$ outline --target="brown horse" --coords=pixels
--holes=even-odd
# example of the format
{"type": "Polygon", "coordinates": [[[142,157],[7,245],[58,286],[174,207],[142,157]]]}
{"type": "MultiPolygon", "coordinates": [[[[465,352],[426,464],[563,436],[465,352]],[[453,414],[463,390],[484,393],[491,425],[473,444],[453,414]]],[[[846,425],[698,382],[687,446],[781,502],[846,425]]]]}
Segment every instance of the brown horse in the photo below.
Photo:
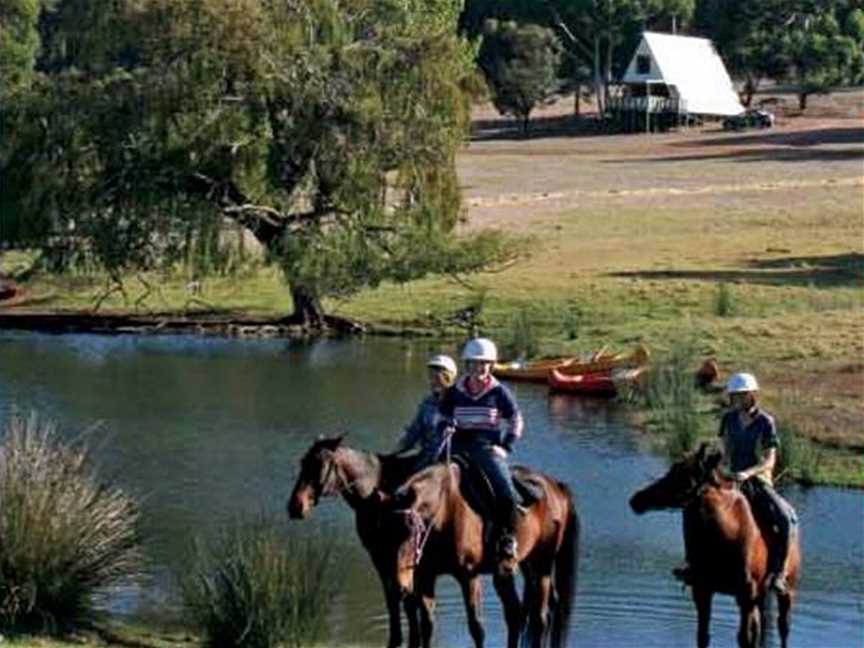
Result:
{"type": "Polygon", "coordinates": [[[567,486],[557,480],[516,467],[514,473],[533,482],[543,490],[543,497],[529,507],[520,518],[517,528],[519,551],[518,559],[525,582],[524,602],[520,603],[512,575],[497,573],[495,552],[489,549],[488,534],[482,518],[471,506],[459,486],[464,473],[457,464],[451,463],[432,466],[411,477],[397,492],[393,500],[394,511],[405,520],[399,539],[400,545],[397,567],[399,583],[404,591],[413,591],[420,596],[421,636],[424,648],[430,645],[435,603],[435,579],[440,574],[451,574],[460,582],[468,613],[469,629],[476,645],[483,646],[484,632],[478,616],[481,599],[480,573],[493,573],[495,588],[502,602],[508,629],[508,648],[516,648],[522,635],[529,646],[541,646],[548,636],[552,648],[561,648],[566,642],[578,563],[579,521],[573,498],[567,486]]]}
{"type": "MultiPolygon", "coordinates": [[[[414,459],[378,455],[353,449],[342,444],[343,437],[320,438],[310,447],[301,460],[301,471],[288,502],[288,514],[292,519],[306,518],[321,496],[341,495],[354,511],[356,530],[378,573],[384,592],[389,620],[388,648],[399,646],[403,641],[400,617],[400,593],[396,580],[393,557],[397,548],[390,540],[391,536],[382,527],[382,500],[378,489],[392,490],[406,479],[414,465],[414,459]]],[[[417,606],[414,597],[404,597],[404,607],[408,619],[409,643],[412,647],[419,645],[417,606]]]]}
{"type": "MultiPolygon", "coordinates": [[[[740,648],[757,648],[766,625],[765,604],[768,588],[766,580],[768,545],[745,497],[718,469],[723,456],[720,451],[710,452],[706,443],[700,449],[673,465],[666,475],[633,495],[630,504],[635,513],[641,514],[649,510],[683,509],[684,538],[692,573],[692,595],[698,614],[697,644],[699,648],[706,648],[710,642],[709,628],[712,597],[715,592],[735,596],[740,612],[738,640],[740,648]]],[[[800,571],[800,552],[797,533],[790,539],[790,549],[786,564],[788,593],[778,595],[778,628],[783,648],[787,647],[790,624],[791,606],[796,594],[800,571]]]]}

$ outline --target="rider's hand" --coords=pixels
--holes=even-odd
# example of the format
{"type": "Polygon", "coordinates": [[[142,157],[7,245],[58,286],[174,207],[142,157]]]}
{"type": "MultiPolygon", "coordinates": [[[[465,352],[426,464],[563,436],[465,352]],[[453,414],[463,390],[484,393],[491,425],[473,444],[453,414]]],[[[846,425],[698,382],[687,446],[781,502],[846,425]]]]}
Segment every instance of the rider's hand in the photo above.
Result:
{"type": "Polygon", "coordinates": [[[748,472],[744,471],[733,472],[733,477],[736,482],[741,483],[745,482],[750,476],[748,472]]]}
{"type": "Polygon", "coordinates": [[[496,445],[492,447],[495,454],[502,458],[507,458],[509,454],[507,450],[502,446],[496,445]]]}

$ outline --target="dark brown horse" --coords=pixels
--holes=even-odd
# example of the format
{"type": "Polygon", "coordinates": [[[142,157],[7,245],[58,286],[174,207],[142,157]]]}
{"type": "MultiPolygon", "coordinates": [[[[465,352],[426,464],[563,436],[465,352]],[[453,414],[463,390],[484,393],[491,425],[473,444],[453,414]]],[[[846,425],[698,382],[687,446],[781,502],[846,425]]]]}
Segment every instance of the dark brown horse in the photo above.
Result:
{"type": "MultiPolygon", "coordinates": [[[[389,636],[387,646],[391,648],[401,645],[403,640],[400,618],[400,599],[402,595],[397,585],[393,557],[397,549],[389,534],[382,527],[382,501],[379,490],[392,490],[404,481],[414,465],[414,460],[377,455],[353,449],[342,444],[342,437],[317,440],[301,459],[301,471],[288,502],[288,512],[292,519],[306,518],[322,496],[340,495],[354,511],[356,530],[378,573],[384,592],[389,618],[389,636]]],[[[409,645],[419,645],[417,606],[413,597],[404,597],[404,604],[409,630],[409,645]]]]}
{"type": "Polygon", "coordinates": [[[441,574],[452,574],[461,585],[468,613],[469,629],[476,645],[483,646],[484,632],[478,616],[481,599],[480,573],[493,573],[495,588],[502,602],[508,629],[508,648],[517,648],[522,635],[529,646],[541,646],[548,636],[552,648],[565,645],[575,587],[578,560],[579,520],[572,495],[566,485],[554,479],[520,468],[514,468],[514,473],[532,481],[543,490],[543,496],[522,514],[517,528],[520,566],[525,582],[523,602],[519,602],[513,576],[497,573],[494,551],[489,550],[489,534],[482,518],[466,500],[460,485],[463,473],[457,464],[452,463],[432,466],[411,477],[397,492],[393,501],[394,513],[406,520],[401,535],[397,567],[399,583],[404,591],[413,591],[420,597],[421,635],[423,647],[429,646],[433,629],[436,577],[441,574]]]}
{"type": "MultiPolygon", "coordinates": [[[[710,644],[709,626],[713,593],[719,593],[735,596],[740,612],[738,640],[740,648],[755,648],[760,644],[765,626],[765,602],[768,591],[766,580],[768,545],[745,497],[730,479],[724,478],[718,468],[723,456],[720,451],[710,451],[705,443],[700,449],[673,465],[666,475],[633,495],[629,504],[638,515],[649,510],[683,509],[684,538],[692,573],[692,596],[698,612],[697,646],[705,648],[710,644]]],[[[791,537],[789,554],[786,562],[788,593],[778,595],[778,628],[783,648],[787,646],[790,624],[791,607],[796,594],[800,571],[800,552],[797,535],[791,537]]]]}

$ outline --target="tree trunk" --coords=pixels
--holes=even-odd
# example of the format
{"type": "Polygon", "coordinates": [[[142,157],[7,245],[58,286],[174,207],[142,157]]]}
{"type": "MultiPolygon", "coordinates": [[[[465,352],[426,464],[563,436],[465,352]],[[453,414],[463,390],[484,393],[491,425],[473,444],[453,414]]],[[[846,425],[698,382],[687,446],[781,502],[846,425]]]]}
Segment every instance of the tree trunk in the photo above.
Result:
{"type": "Polygon", "coordinates": [[[746,78],[740,97],[741,101],[745,108],[749,108],[751,106],[752,100],[757,88],[757,85],[749,74],[746,78]]]}
{"type": "Polygon", "coordinates": [[[799,104],[799,108],[802,112],[806,110],[807,106],[807,100],[810,93],[804,92],[799,92],[798,96],[799,104]]]}
{"type": "Polygon", "coordinates": [[[599,36],[595,35],[594,40],[593,69],[595,96],[597,104],[598,115],[602,118],[605,113],[605,107],[603,91],[603,86],[600,68],[600,43],[599,36]]]}
{"type": "Polygon", "coordinates": [[[288,319],[290,323],[313,329],[321,329],[326,327],[325,315],[319,297],[303,286],[296,286],[292,284],[290,289],[294,307],[294,311],[288,319]]]}
{"type": "Polygon", "coordinates": [[[581,113],[581,81],[575,81],[574,106],[574,116],[579,117],[581,113]]]}

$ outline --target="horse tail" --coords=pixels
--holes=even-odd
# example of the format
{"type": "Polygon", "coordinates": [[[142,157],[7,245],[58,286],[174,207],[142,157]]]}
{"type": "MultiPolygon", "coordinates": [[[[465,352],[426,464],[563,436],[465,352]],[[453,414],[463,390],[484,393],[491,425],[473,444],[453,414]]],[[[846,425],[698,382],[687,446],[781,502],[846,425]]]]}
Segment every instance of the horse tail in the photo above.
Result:
{"type": "Polygon", "coordinates": [[[565,484],[558,482],[567,500],[568,512],[566,519],[562,543],[555,557],[554,572],[554,582],[556,594],[556,603],[552,611],[551,630],[551,648],[562,648],[566,645],[577,582],[581,525],[577,511],[574,497],[570,489],[565,484]]]}

